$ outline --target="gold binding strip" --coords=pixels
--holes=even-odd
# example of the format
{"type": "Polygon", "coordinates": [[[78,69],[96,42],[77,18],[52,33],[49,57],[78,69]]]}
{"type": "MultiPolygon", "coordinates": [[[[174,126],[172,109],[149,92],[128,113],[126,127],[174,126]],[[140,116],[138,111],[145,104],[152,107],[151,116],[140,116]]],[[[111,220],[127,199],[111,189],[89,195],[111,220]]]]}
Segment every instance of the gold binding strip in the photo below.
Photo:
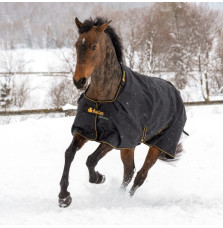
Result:
{"type": "Polygon", "coordinates": [[[102,141],[91,139],[77,132],[74,134],[77,134],[91,141],[94,141],[100,143],[104,143],[108,145],[109,145],[115,149],[119,150],[126,149],[132,150],[136,148],[135,147],[133,148],[118,148],[107,142],[103,141],[102,141]]]}
{"type": "MultiPolygon", "coordinates": [[[[146,139],[142,142],[145,144],[151,147],[152,147],[152,145],[145,142],[147,141],[154,137],[155,136],[159,135],[160,133],[168,127],[168,125],[165,126],[165,127],[160,130],[154,135],[148,139],[146,139]]],[[[154,147],[155,147],[161,151],[165,153],[171,157],[174,158],[174,156],[173,156],[167,152],[157,146],[154,145],[154,147]]]]}
{"type": "MultiPolygon", "coordinates": [[[[107,142],[95,140],[94,139],[90,139],[87,137],[77,132],[74,134],[77,134],[91,141],[94,141],[100,143],[104,143],[108,145],[109,145],[115,149],[120,150],[125,149],[129,149],[130,150],[135,149],[135,147],[133,148],[118,148],[107,142]]],[[[173,158],[175,157],[173,156],[167,152],[156,146],[153,147],[155,147],[163,152],[167,154],[173,158]]],[[[144,142],[144,144],[145,144],[150,147],[151,147],[153,146],[149,144],[144,142]]]]}
{"type": "MultiPolygon", "coordinates": [[[[95,140],[97,140],[98,135],[97,134],[97,114],[95,114],[95,132],[96,136],[95,140]]],[[[98,109],[98,104],[96,102],[96,109],[98,109]]]]}
{"type": "Polygon", "coordinates": [[[156,148],[170,156],[170,157],[175,158],[175,157],[162,149],[155,145],[152,145],[144,142],[144,144],[145,144],[151,147],[156,147],[156,148]]]}
{"type": "Polygon", "coordinates": [[[140,142],[143,142],[146,136],[146,134],[147,128],[145,128],[144,127],[143,132],[140,142]]]}
{"type": "Polygon", "coordinates": [[[158,131],[156,135],[160,134],[160,133],[168,127],[168,125],[166,125],[166,126],[159,131],[158,131]]]}
{"type": "Polygon", "coordinates": [[[146,138],[147,130],[147,128],[145,128],[145,134],[143,140],[146,138]]]}
{"type": "Polygon", "coordinates": [[[154,135],[149,138],[150,139],[145,139],[143,142],[143,143],[158,135],[169,126],[167,124],[165,127],[160,130],[154,135]]]}

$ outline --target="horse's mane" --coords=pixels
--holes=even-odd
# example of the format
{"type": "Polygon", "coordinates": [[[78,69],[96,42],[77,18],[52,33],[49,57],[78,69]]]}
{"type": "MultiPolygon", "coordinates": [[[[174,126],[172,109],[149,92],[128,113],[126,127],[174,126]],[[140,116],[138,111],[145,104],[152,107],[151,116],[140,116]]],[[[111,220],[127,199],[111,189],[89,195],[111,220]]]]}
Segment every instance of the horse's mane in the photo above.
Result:
{"type": "MultiPolygon", "coordinates": [[[[122,42],[120,38],[117,34],[113,27],[112,27],[109,25],[105,32],[110,38],[112,42],[115,49],[117,58],[120,64],[121,63],[123,62],[123,47],[122,42]]],[[[92,18],[88,19],[83,22],[83,26],[79,29],[79,34],[81,34],[85,32],[87,32],[94,26],[99,26],[108,22],[108,20],[100,17],[97,17],[93,20],[92,18]]]]}

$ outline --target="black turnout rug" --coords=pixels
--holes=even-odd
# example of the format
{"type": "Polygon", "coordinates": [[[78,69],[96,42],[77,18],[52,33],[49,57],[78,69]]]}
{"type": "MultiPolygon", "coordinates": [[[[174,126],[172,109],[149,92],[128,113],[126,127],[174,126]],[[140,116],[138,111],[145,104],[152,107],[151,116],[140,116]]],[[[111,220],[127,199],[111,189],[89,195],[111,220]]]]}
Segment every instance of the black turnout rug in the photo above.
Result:
{"type": "Polygon", "coordinates": [[[91,140],[106,143],[117,149],[134,148],[140,143],[144,143],[150,146],[154,146],[164,152],[167,158],[174,158],[176,149],[186,121],[186,114],[184,105],[179,91],[169,82],[160,78],[145,76],[133,71],[122,64],[123,73],[123,77],[114,100],[110,101],[98,101],[88,98],[84,92],[78,100],[78,106],[77,115],[72,126],[72,134],[77,133],[91,140]]]}

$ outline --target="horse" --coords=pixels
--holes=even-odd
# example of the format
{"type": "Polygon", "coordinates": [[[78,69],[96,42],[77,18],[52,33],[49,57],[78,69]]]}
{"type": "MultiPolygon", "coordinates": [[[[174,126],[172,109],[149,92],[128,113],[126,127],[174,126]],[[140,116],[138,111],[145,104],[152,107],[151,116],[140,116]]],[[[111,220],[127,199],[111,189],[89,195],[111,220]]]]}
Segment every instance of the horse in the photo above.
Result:
{"type": "Polygon", "coordinates": [[[178,143],[186,121],[185,108],[179,91],[169,82],[158,78],[141,75],[131,70],[123,64],[123,46],[120,38],[113,27],[109,25],[112,22],[100,17],[86,20],[82,23],[76,18],[74,19],[79,32],[79,36],[75,44],[77,56],[76,67],[73,77],[73,82],[76,88],[84,91],[78,100],[78,105],[77,114],[72,129],[73,138],[71,143],[65,152],[65,163],[62,176],[60,183],[61,189],[59,195],[59,207],[66,207],[70,205],[72,200],[70,193],[67,190],[69,183],[68,179],[70,167],[76,153],[87,141],[92,140],[100,143],[97,149],[88,157],[86,162],[89,172],[89,183],[100,184],[105,183],[105,176],[94,170],[100,159],[113,149],[120,150],[121,159],[124,167],[124,173],[121,188],[124,192],[132,180],[135,171],[134,154],[135,147],[141,143],[145,143],[150,147],[144,163],[142,167],[137,173],[132,187],[129,193],[131,197],[135,194],[136,190],[143,184],[147,176],[148,172],[158,159],[165,161],[175,161],[182,151],[181,144],[178,143]],[[140,96],[137,100],[134,97],[140,96]]]}

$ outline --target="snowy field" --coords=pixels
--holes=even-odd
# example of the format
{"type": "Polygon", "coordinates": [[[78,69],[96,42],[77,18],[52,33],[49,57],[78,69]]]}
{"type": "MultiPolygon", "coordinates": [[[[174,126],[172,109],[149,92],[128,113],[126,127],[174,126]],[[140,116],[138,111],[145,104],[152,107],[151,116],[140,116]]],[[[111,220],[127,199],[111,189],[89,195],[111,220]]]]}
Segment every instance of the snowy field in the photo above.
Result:
{"type": "Polygon", "coordinates": [[[65,55],[68,60],[71,60],[73,50],[66,48],[62,48],[64,49],[26,49],[4,50],[0,50],[0,60],[2,63],[0,66],[0,70],[1,72],[5,72],[9,69],[14,72],[22,69],[22,72],[60,72],[67,71],[67,67],[68,67],[64,58],[65,55]],[[7,62],[7,64],[3,64],[4,63],[2,62],[7,62]]]}
{"type": "MultiPolygon", "coordinates": [[[[133,198],[129,198],[128,193],[124,194],[119,191],[123,173],[119,150],[113,150],[98,163],[97,170],[106,175],[106,182],[101,185],[89,184],[88,179],[88,171],[85,163],[88,155],[94,151],[98,144],[94,142],[89,142],[77,153],[71,168],[69,189],[73,199],[72,205],[65,209],[58,208],[57,197],[60,189],[59,184],[64,163],[64,152],[72,139],[70,130],[74,117],[51,118],[38,120],[32,119],[0,126],[0,172],[1,176],[0,187],[1,191],[0,198],[0,225],[75,225],[79,224],[92,225],[104,225],[113,224],[126,225],[131,224],[150,225],[223,225],[223,152],[222,135],[223,123],[222,119],[223,113],[223,105],[208,106],[191,107],[187,108],[188,121],[185,130],[190,133],[190,137],[184,137],[184,144],[185,152],[180,160],[173,166],[160,161],[152,168],[144,185],[138,190],[133,198]]],[[[141,145],[136,148],[135,159],[137,172],[141,167],[148,150],[146,145],[141,145]]]]}

